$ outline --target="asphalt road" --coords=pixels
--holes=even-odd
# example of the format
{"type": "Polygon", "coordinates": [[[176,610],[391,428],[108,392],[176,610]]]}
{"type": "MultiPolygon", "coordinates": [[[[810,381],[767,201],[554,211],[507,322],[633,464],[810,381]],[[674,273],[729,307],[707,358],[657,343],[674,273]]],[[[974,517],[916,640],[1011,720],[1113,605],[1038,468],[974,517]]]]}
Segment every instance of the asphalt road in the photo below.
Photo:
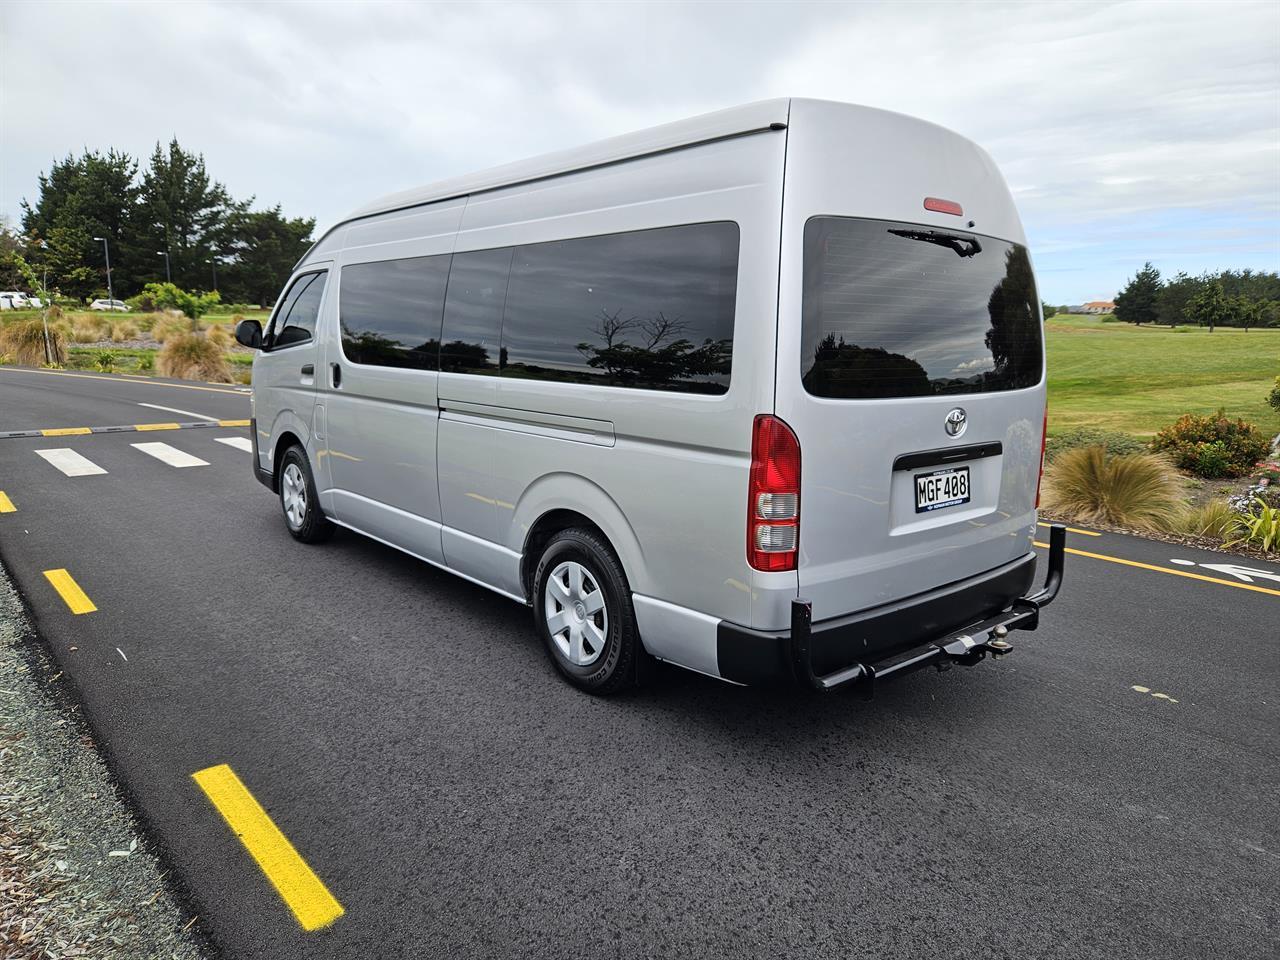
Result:
{"type": "MultiPolygon", "coordinates": [[[[1016,651],[1004,660],[886,683],[875,700],[737,688],[670,668],[635,696],[593,700],[559,681],[538,644],[525,608],[344,531],[324,547],[299,546],[287,536],[276,501],[250,477],[249,453],[218,441],[244,430],[208,429],[0,440],[0,486],[16,509],[0,515],[0,552],[109,758],[213,943],[234,958],[493,957],[1276,957],[1280,943],[1280,566],[1116,535],[1072,535],[1067,580],[1038,633],[1011,635],[1016,651]],[[346,912],[327,928],[306,932],[190,775],[228,763],[346,912]],[[74,616],[43,572],[65,567],[98,609],[74,616]],[[68,477],[33,451],[70,447],[107,473],[68,477]],[[179,469],[130,445],[160,441],[208,463],[179,469]]],[[[248,401],[234,390],[0,369],[0,431],[170,420],[146,402],[224,419],[248,417],[248,401]]]]}

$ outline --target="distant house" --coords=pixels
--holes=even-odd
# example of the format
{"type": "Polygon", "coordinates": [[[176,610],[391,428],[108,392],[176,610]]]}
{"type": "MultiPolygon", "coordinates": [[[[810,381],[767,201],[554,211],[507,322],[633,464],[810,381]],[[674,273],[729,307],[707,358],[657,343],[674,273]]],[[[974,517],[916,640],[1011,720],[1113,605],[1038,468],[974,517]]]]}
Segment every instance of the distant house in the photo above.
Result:
{"type": "Polygon", "coordinates": [[[1114,312],[1115,306],[1114,302],[1108,301],[1096,301],[1083,304],[1081,312],[1089,314],[1109,314],[1114,312]]]}
{"type": "Polygon", "coordinates": [[[1068,305],[1065,311],[1069,314],[1083,314],[1087,312],[1084,305],[1068,305]]]}

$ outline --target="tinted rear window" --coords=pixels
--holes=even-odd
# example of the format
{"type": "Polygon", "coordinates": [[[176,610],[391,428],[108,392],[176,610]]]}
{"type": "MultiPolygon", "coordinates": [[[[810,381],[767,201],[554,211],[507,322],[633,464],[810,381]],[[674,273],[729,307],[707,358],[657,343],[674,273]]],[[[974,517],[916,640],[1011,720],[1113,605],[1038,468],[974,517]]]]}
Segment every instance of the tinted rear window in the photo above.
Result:
{"type": "Polygon", "coordinates": [[[805,227],[801,373],[806,391],[816,396],[846,399],[887,398],[1011,390],[1033,386],[1041,380],[1042,354],[1038,296],[1025,247],[967,232],[897,222],[831,217],[810,218],[805,227]]]}

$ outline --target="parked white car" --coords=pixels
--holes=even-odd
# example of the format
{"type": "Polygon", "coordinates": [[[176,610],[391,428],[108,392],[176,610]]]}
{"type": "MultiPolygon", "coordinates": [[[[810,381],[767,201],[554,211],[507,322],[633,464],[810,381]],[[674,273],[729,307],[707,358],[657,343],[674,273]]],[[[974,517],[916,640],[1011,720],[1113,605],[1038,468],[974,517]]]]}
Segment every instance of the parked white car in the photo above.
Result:
{"type": "Polygon", "coordinates": [[[44,305],[41,299],[36,296],[29,296],[27,299],[27,305],[31,308],[38,309],[42,309],[44,305]]]}
{"type": "Polygon", "coordinates": [[[19,291],[0,291],[0,300],[7,300],[11,308],[18,309],[28,308],[29,302],[27,297],[19,291]]]}
{"type": "Polygon", "coordinates": [[[111,311],[128,312],[128,306],[121,300],[95,299],[90,305],[88,309],[98,311],[111,311]]]}

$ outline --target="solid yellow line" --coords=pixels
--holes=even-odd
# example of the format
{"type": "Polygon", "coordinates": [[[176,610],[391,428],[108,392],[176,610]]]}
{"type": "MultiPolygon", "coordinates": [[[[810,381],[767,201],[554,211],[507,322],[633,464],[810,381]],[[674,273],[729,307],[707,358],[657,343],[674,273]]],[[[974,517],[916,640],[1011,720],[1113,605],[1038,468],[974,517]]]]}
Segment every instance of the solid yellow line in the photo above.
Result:
{"type": "Polygon", "coordinates": [[[40,374],[87,379],[101,380],[109,382],[120,383],[142,384],[163,387],[211,392],[216,392],[247,397],[248,395],[238,390],[226,389],[190,384],[176,384],[157,381],[146,378],[132,378],[124,376],[102,376],[61,371],[6,366],[0,369],[8,372],[40,374]]]}
{"type": "Polygon", "coordinates": [[[16,508],[10,499],[4,491],[0,491],[0,514],[16,512],[16,508]]]}
{"type": "Polygon", "coordinates": [[[223,763],[197,772],[191,775],[254,859],[305,930],[311,931],[328,926],[344,914],[344,909],[316,875],[229,766],[223,763]]]}
{"type": "Polygon", "coordinates": [[[96,611],[97,608],[65,568],[44,571],[44,575],[59,594],[73,614],[84,614],[96,611]]]}
{"type": "Polygon", "coordinates": [[[251,424],[247,418],[242,420],[219,420],[218,423],[220,427],[247,427],[251,424]]]}
{"type": "MultiPolygon", "coordinates": [[[[1280,596],[1280,590],[1245,583],[1229,581],[1222,579],[1130,560],[1066,547],[1067,553],[1182,577],[1271,595],[1280,596]]],[[[1049,544],[1033,541],[1035,546],[1047,549],[1049,544]]]]}
{"type": "MultiPolygon", "coordinates": [[[[1102,533],[1071,527],[1066,527],[1067,530],[1072,533],[1095,537],[1102,536],[1102,533]]],[[[1051,528],[1052,524],[1043,522],[1037,522],[1038,527],[1051,528]]]]}
{"type": "Polygon", "coordinates": [[[40,431],[43,436],[50,437],[76,435],[85,435],[91,433],[91,429],[87,427],[77,427],[75,428],[66,428],[44,429],[40,431]]]}
{"type": "Polygon", "coordinates": [[[178,423],[174,422],[168,423],[133,424],[135,431],[145,431],[175,430],[180,428],[178,423]]]}

